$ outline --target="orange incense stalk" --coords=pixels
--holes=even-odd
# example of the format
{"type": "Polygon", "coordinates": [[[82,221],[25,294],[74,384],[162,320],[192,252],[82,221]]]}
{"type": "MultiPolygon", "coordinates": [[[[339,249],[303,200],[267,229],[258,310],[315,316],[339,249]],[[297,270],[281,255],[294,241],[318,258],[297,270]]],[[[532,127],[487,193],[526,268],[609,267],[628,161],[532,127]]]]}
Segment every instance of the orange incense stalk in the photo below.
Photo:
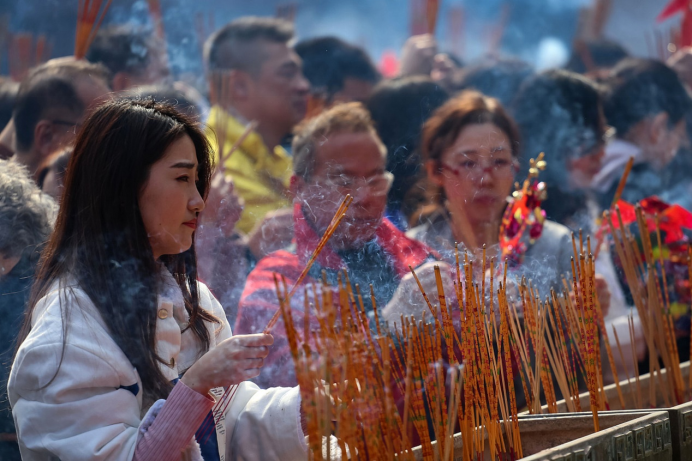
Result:
{"type": "Polygon", "coordinates": [[[160,0],[147,0],[149,11],[155,31],[157,37],[165,44],[165,33],[163,25],[163,18],[161,5],[160,0]]]}
{"type": "Polygon", "coordinates": [[[86,55],[91,44],[92,43],[110,5],[112,0],[107,0],[102,9],[102,0],[79,0],[78,15],[75,43],[75,53],[74,55],[76,59],[83,59],[86,55]]]}
{"type": "MultiPolygon", "coordinates": [[[[303,281],[313,264],[328,241],[340,223],[353,200],[352,196],[349,194],[344,198],[331,222],[310,258],[306,266],[292,287],[287,296],[286,303],[288,303],[290,299],[303,281]]],[[[271,319],[263,332],[269,334],[281,315],[280,309],[278,310],[271,319]]]]}
{"type": "Polygon", "coordinates": [[[427,29],[427,33],[431,35],[435,34],[438,17],[439,5],[439,0],[426,0],[426,9],[427,29]]]}

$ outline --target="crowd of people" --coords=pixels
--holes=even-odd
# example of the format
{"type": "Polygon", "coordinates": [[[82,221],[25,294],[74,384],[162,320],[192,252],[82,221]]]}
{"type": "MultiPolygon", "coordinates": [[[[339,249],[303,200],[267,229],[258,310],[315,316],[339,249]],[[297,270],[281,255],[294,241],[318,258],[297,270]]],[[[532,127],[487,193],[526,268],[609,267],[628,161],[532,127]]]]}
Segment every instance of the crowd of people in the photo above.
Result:
{"type": "MultiPolygon", "coordinates": [[[[538,72],[517,58],[489,57],[470,64],[440,50],[432,35],[413,36],[403,45],[398,75],[385,79],[364,49],[332,36],[297,41],[292,23],[279,18],[241,17],[214,31],[203,47],[208,86],[200,89],[172,78],[155,35],[127,26],[103,26],[84,60],[57,57],[32,69],[20,83],[0,79],[0,316],[0,459],[99,459],[306,459],[301,402],[286,333],[280,321],[270,334],[262,333],[279,308],[274,276],[295,284],[346,194],[354,200],[289,304],[301,339],[321,325],[314,309],[315,284],[341,285],[343,270],[360,293],[372,328],[391,325],[405,316],[420,316],[424,306],[421,289],[436,295],[435,266],[442,269],[445,294],[454,295],[455,247],[479,263],[485,254],[501,262],[500,233],[508,198],[529,173],[530,161],[543,152],[546,169],[538,174],[545,187],[541,230],[526,236],[509,269],[509,284],[526,276],[543,297],[571,273],[571,232],[597,233],[596,219],[610,207],[628,159],[635,160],[621,197],[632,204],[653,195],[691,211],[691,50],[682,48],[668,62],[632,57],[618,44],[600,39],[587,44],[591,66],[576,52],[565,68],[538,72]],[[214,402],[208,391],[232,385],[240,387],[209,438],[203,430],[214,402]]],[[[632,307],[606,241],[596,263],[596,292],[607,323],[627,342],[632,307]]],[[[644,363],[646,347],[634,312],[636,334],[620,369],[635,374],[632,352],[644,363]]],[[[690,300],[676,331],[683,361],[690,352],[690,300]]]]}

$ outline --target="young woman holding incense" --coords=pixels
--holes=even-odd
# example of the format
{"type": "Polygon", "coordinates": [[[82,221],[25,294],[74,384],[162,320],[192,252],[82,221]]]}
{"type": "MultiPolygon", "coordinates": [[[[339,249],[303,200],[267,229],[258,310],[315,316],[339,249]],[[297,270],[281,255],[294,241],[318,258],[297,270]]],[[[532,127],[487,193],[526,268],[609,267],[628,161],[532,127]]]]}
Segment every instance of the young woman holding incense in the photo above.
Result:
{"type": "Polygon", "coordinates": [[[23,459],[112,460],[175,460],[200,458],[200,446],[205,457],[233,459],[305,459],[307,455],[301,424],[298,388],[262,390],[245,380],[257,376],[273,340],[270,334],[233,336],[220,305],[197,277],[194,241],[195,229],[209,186],[212,169],[209,144],[194,122],[167,105],[150,102],[121,100],[104,104],[91,115],[80,130],[68,170],[62,203],[55,228],[42,257],[11,371],[8,390],[23,459]],[[206,418],[214,404],[210,389],[238,384],[232,399],[217,414],[216,423],[206,418]],[[216,442],[218,452],[207,453],[209,442],[216,442]]]}
{"type": "MultiPolygon", "coordinates": [[[[422,151],[428,177],[433,187],[438,189],[437,202],[434,209],[422,217],[423,224],[411,230],[408,234],[438,251],[448,262],[455,263],[455,242],[459,243],[460,256],[465,251],[470,252],[480,262],[484,254],[489,259],[493,257],[496,265],[502,265],[499,238],[502,218],[519,169],[519,136],[514,122],[497,100],[472,91],[465,91],[439,108],[424,125],[422,151]]],[[[573,250],[570,232],[562,225],[545,220],[539,238],[533,239],[528,229],[522,239],[526,252],[516,251],[513,260],[519,263],[508,271],[526,276],[539,291],[542,299],[548,295],[551,286],[559,293],[563,291],[562,275],[570,281],[573,250]]],[[[598,279],[597,288],[602,309],[608,311],[610,292],[603,279],[598,279]]],[[[480,269],[482,265],[478,263],[475,268],[480,269]]]]}

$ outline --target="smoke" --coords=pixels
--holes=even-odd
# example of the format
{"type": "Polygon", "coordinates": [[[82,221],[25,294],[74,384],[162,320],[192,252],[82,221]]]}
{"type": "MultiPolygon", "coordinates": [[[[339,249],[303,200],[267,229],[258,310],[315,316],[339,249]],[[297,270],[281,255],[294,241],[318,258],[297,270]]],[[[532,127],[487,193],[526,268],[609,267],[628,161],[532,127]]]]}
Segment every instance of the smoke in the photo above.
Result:
{"type": "MultiPolygon", "coordinates": [[[[365,48],[376,62],[385,50],[399,51],[410,32],[410,19],[409,2],[394,0],[353,0],[349,2],[294,1],[297,7],[295,20],[298,39],[327,35],[335,35],[365,48]]],[[[195,17],[201,13],[207,23],[211,15],[216,28],[240,16],[247,15],[275,16],[277,5],[290,3],[286,1],[238,2],[162,0],[163,19],[167,40],[169,61],[175,75],[200,75],[202,70],[199,40],[195,31],[195,17]]],[[[512,2],[510,15],[501,45],[501,53],[515,55],[534,63],[537,43],[545,36],[551,36],[564,43],[570,43],[575,26],[577,9],[590,1],[586,0],[517,0],[512,2]]],[[[52,45],[52,57],[69,55],[73,52],[77,3],[58,0],[6,0],[0,7],[0,13],[10,13],[11,30],[46,34],[52,45]]],[[[474,59],[487,51],[484,40],[490,26],[496,23],[505,0],[490,0],[486,2],[462,2],[465,12],[465,50],[448,50],[460,56],[466,61],[474,59]]],[[[126,23],[151,27],[147,3],[143,0],[122,0],[112,3],[103,25],[126,23]]],[[[459,7],[461,2],[441,1],[437,38],[441,44],[448,43],[449,30],[446,18],[450,8],[459,7]]]]}

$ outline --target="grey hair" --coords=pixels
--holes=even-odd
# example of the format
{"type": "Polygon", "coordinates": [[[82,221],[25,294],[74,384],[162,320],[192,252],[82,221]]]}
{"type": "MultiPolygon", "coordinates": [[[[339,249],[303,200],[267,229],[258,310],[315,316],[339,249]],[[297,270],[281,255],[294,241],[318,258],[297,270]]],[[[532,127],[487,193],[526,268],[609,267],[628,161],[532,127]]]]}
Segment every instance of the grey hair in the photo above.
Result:
{"type": "Polygon", "coordinates": [[[320,140],[325,140],[331,135],[339,133],[367,133],[372,135],[383,157],[387,156],[387,149],[377,134],[373,121],[367,109],[359,102],[352,102],[338,104],[314,117],[303,122],[295,128],[292,149],[293,168],[295,175],[309,181],[315,169],[316,151],[320,140]]]}
{"type": "Polygon", "coordinates": [[[19,257],[26,253],[34,252],[39,246],[45,242],[51,233],[57,212],[57,205],[49,195],[43,193],[32,179],[24,166],[15,162],[0,159],[0,255],[7,257],[19,257]]]}

